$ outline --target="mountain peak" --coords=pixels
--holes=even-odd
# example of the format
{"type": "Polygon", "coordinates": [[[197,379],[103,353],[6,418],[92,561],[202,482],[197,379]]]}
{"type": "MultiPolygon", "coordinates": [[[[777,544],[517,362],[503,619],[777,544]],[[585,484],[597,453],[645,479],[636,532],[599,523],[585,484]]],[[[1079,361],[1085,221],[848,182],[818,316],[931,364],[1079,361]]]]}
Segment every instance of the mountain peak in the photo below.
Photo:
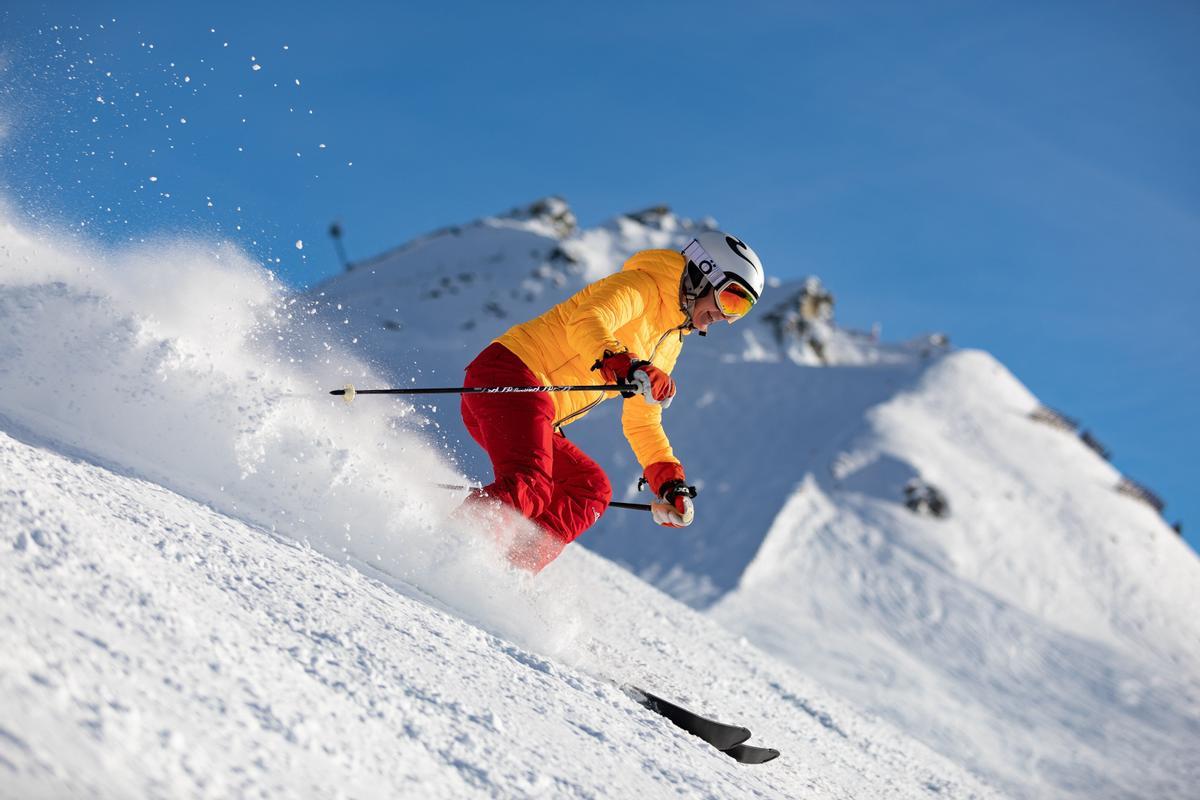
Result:
{"type": "Polygon", "coordinates": [[[579,228],[577,218],[564,198],[556,195],[550,195],[523,206],[519,206],[497,216],[503,219],[509,219],[523,222],[532,221],[543,223],[556,232],[559,238],[567,238],[579,228]]]}

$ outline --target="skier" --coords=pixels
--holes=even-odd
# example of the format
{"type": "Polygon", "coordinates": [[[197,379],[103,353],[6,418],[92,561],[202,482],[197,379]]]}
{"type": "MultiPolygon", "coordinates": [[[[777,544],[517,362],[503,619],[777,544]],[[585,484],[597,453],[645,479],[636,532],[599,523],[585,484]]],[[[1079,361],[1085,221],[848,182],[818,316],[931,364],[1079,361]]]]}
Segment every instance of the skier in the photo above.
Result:
{"type": "MultiPolygon", "coordinates": [[[[704,232],[681,251],[647,249],[632,256],[617,273],[593,283],[536,318],[513,327],[488,345],[466,369],[464,386],[630,383],[622,413],[622,428],[658,501],[652,504],[652,520],[666,527],[686,527],[694,520],[693,492],[662,428],[661,416],[677,392],[670,374],[681,351],[684,336],[723,320],[730,323],[746,314],[757,301],[764,287],[764,272],[757,254],[738,238],[720,232],[704,232]]],[[[512,543],[508,555],[511,562],[536,574],[599,518],[611,501],[611,484],[599,465],[565,437],[561,429],[618,392],[579,393],[467,394],[462,396],[461,413],[469,434],[489,453],[495,481],[469,494],[459,513],[485,513],[507,505],[535,523],[545,534],[535,542],[512,543]]]]}

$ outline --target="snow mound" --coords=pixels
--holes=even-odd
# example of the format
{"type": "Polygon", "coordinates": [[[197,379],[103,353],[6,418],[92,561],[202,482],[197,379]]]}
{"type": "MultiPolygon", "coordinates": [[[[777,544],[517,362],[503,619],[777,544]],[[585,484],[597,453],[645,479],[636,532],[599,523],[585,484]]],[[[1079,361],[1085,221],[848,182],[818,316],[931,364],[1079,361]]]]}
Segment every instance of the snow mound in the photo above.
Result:
{"type": "Polygon", "coordinates": [[[570,624],[555,625],[553,609],[529,615],[546,601],[494,556],[500,544],[447,518],[460,498],[436,486],[440,482],[462,482],[423,431],[431,424],[409,404],[392,404],[382,413],[359,413],[327,392],[348,382],[388,382],[348,352],[350,338],[232,248],[166,240],[136,250],[96,253],[34,237],[0,221],[0,351],[6,354],[0,362],[0,422],[32,440],[162,485],[220,511],[308,545],[331,556],[375,564],[434,593],[472,619],[549,650],[569,646],[570,624]],[[490,584],[506,588],[499,600],[478,588],[490,584]]]}
{"type": "Polygon", "coordinates": [[[1038,401],[1003,367],[983,352],[963,351],[935,361],[896,396],[871,408],[854,434],[831,441],[809,461],[807,476],[779,511],[736,590],[724,596],[710,612],[726,626],[815,676],[1017,797],[1187,797],[1200,775],[1195,746],[1200,729],[1200,624],[1190,611],[1200,600],[1200,568],[1193,554],[1151,509],[1113,492],[1118,474],[1074,437],[1028,419],[1038,401]],[[951,501],[946,518],[914,514],[901,503],[905,484],[916,477],[939,487],[951,501]]]}

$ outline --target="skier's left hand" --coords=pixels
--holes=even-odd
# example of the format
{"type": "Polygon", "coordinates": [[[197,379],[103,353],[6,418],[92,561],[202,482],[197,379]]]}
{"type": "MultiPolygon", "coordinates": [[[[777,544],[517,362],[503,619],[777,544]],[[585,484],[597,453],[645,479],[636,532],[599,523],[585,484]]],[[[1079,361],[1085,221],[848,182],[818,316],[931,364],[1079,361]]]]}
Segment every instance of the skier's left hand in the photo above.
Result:
{"type": "Polygon", "coordinates": [[[658,524],[667,527],[680,528],[689,526],[694,519],[694,506],[692,498],[686,493],[675,493],[668,496],[660,497],[658,502],[650,503],[653,520],[658,524]]]}
{"type": "Polygon", "coordinates": [[[680,464],[673,462],[659,462],[649,465],[645,470],[645,478],[657,497],[657,501],[650,504],[652,516],[657,524],[669,527],[685,527],[691,524],[694,518],[694,505],[692,500],[696,491],[687,485],[684,470],[680,464]]]}

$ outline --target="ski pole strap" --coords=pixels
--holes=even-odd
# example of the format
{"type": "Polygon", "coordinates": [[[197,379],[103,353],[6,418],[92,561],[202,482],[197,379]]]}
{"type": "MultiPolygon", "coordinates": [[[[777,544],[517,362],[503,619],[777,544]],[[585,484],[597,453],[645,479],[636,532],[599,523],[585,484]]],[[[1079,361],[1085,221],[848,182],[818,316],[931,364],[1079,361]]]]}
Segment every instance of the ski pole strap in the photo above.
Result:
{"type": "MultiPolygon", "coordinates": [[[[664,496],[670,494],[670,500],[677,496],[683,495],[693,499],[697,497],[697,490],[695,486],[686,485],[683,481],[678,480],[670,481],[661,488],[664,496]]],[[[637,488],[639,492],[649,487],[649,482],[644,476],[640,476],[638,481],[637,488]]]]}

